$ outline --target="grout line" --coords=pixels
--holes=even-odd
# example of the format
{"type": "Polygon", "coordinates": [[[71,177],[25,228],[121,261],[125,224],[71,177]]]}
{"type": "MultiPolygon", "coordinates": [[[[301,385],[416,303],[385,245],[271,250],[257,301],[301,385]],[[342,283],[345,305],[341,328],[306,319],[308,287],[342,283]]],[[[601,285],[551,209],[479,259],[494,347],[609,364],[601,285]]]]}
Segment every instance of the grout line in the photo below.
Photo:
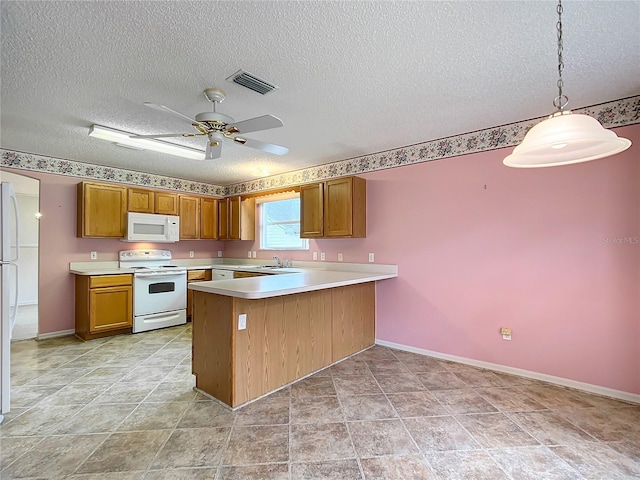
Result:
{"type": "MultiPolygon", "coordinates": [[[[330,377],[332,381],[333,386],[336,393],[336,397],[340,408],[343,419],[344,424],[353,450],[360,474],[362,479],[366,479],[360,456],[356,448],[349,426],[349,422],[346,417],[345,411],[339,394],[335,383],[335,378],[333,373],[330,369],[330,377]]],[[[368,370],[368,364],[367,367],[368,370]]]]}

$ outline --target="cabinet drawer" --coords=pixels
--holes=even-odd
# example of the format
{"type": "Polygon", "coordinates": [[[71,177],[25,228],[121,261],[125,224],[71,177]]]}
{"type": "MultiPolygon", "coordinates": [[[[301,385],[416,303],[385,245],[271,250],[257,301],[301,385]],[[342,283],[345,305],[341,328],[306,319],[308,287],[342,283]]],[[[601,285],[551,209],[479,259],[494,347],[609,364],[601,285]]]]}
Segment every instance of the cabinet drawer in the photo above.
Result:
{"type": "Polygon", "coordinates": [[[211,270],[189,270],[187,273],[187,281],[204,281],[211,280],[211,270]]]}
{"type": "Polygon", "coordinates": [[[132,285],[132,275],[128,274],[123,274],[121,275],[110,275],[90,276],[89,288],[96,288],[127,285],[132,285]]]}
{"type": "Polygon", "coordinates": [[[234,278],[247,278],[261,276],[265,276],[269,274],[252,272],[239,271],[235,271],[234,274],[234,278]]]}
{"type": "Polygon", "coordinates": [[[228,270],[214,270],[212,273],[212,280],[234,279],[234,271],[228,270]]]}

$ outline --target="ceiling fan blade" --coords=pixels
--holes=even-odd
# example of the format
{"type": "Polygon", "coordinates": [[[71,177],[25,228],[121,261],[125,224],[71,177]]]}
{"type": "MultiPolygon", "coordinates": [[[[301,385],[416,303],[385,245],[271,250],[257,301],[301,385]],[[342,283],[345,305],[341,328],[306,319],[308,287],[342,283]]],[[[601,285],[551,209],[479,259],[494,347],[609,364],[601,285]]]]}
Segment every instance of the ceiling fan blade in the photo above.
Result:
{"type": "Polygon", "coordinates": [[[237,143],[250,147],[258,149],[266,152],[278,155],[284,155],[288,153],[289,149],[286,147],[250,139],[235,137],[233,140],[237,143]]]}
{"type": "Polygon", "coordinates": [[[166,134],[148,135],[129,135],[130,138],[158,138],[179,137],[191,137],[199,135],[203,135],[205,134],[187,133],[174,133],[170,134],[166,134]]]}
{"type": "Polygon", "coordinates": [[[151,103],[152,102],[144,102],[144,105],[153,109],[170,113],[180,117],[188,121],[192,124],[198,124],[206,128],[207,126],[183,114],[163,105],[151,103]]]}
{"type": "Polygon", "coordinates": [[[238,122],[227,126],[226,131],[231,134],[238,133],[246,134],[246,133],[274,128],[282,127],[283,123],[279,118],[272,115],[266,115],[238,122]]]}
{"type": "Polygon", "coordinates": [[[205,160],[211,160],[216,159],[221,157],[222,151],[222,143],[214,141],[212,142],[208,142],[206,149],[205,160]]]}

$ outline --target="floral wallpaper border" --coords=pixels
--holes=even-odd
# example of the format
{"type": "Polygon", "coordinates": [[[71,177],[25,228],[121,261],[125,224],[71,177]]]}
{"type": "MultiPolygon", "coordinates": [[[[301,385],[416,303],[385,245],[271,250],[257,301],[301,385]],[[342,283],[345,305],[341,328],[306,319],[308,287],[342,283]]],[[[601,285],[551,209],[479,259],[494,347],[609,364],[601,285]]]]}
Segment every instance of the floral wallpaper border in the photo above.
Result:
{"type": "Polygon", "coordinates": [[[83,178],[145,187],[165,189],[204,195],[218,196],[223,197],[226,192],[225,187],[187,180],[117,168],[103,166],[39,155],[0,149],[0,166],[83,178]]]}
{"type": "MultiPolygon", "coordinates": [[[[538,118],[444,138],[367,155],[352,158],[314,167],[226,186],[221,186],[151,174],[1,149],[0,154],[0,166],[56,174],[155,188],[159,188],[212,196],[225,196],[252,193],[380,170],[514,146],[522,140],[529,129],[545,117],[538,118]]],[[[640,123],[640,95],[574,110],[573,113],[582,113],[592,116],[607,128],[625,126],[640,123]]]]}
{"type": "MultiPolygon", "coordinates": [[[[430,161],[513,146],[519,144],[529,129],[546,117],[533,119],[439,139],[413,145],[344,160],[319,166],[226,186],[228,195],[251,193],[319,181],[430,161]]],[[[573,113],[587,114],[597,119],[606,128],[620,127],[640,123],[640,95],[584,108],[572,110],[573,113]]]]}

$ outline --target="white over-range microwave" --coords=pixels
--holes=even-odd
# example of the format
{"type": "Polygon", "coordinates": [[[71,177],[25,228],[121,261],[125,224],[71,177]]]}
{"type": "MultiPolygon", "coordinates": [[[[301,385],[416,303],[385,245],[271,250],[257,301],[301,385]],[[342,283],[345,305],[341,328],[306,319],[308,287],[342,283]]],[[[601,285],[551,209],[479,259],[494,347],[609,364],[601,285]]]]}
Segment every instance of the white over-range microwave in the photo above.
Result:
{"type": "Polygon", "coordinates": [[[153,242],[162,243],[175,242],[179,241],[179,216],[128,212],[126,237],[122,240],[130,242],[153,242]]]}

